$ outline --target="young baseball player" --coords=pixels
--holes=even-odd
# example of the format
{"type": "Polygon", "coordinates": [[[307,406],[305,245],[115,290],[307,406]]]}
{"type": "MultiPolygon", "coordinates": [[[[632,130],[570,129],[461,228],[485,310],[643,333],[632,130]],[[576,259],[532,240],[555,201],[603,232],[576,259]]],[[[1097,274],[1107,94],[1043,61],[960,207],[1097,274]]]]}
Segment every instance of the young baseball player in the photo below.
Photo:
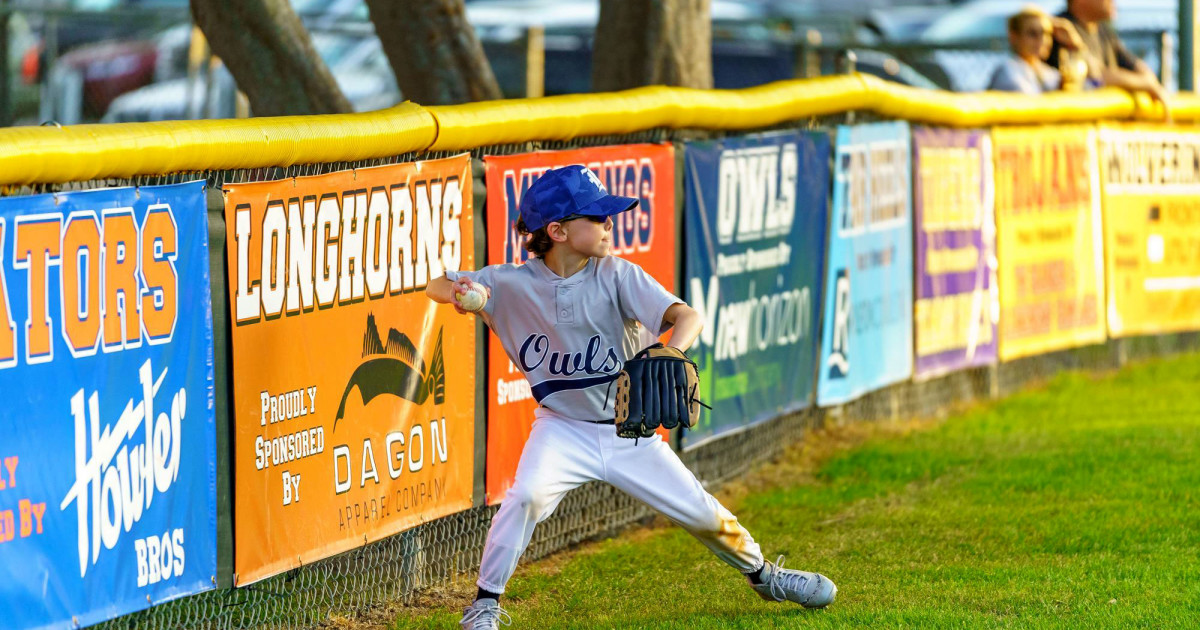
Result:
{"type": "Polygon", "coordinates": [[[838,590],[827,577],[765,562],[758,545],[734,516],[709,494],[664,441],[655,438],[635,440],[616,436],[613,407],[606,399],[606,386],[640,349],[639,324],[657,336],[670,329],[669,345],[686,351],[703,328],[700,316],[636,265],[609,255],[612,245],[612,216],[633,208],[638,200],[608,194],[597,177],[586,167],[572,166],[548,171],[531,186],[520,202],[518,230],[531,236],[526,246],[534,256],[525,265],[492,265],[475,272],[451,272],[429,284],[426,294],[436,302],[453,304],[460,313],[472,303],[468,293],[482,291],[483,304],[477,312],[499,338],[508,356],[524,372],[539,406],[511,488],[493,520],[482,557],[476,601],[464,611],[460,627],[471,630],[494,629],[511,619],[497,603],[538,523],[548,518],[568,491],[590,481],[604,481],[640,499],[689,532],[724,562],[746,575],[757,594],[770,601],[792,601],[806,607],[824,607],[833,601],[838,590]]]}

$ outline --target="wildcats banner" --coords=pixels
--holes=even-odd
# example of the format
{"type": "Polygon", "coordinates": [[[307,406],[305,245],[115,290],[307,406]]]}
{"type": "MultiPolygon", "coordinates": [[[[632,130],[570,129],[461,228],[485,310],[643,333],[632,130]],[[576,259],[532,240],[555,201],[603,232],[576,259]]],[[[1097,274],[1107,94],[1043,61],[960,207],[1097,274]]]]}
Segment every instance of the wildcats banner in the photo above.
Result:
{"type": "Polygon", "coordinates": [[[1102,127],[1101,131],[1106,266],[1108,287],[1108,330],[1113,337],[1200,329],[1200,135],[1166,127],[1102,127]]]}
{"type": "Polygon", "coordinates": [[[685,152],[687,204],[687,301],[705,320],[703,332],[689,353],[701,368],[701,399],[714,408],[702,411],[698,426],[684,433],[685,446],[693,447],[710,438],[812,403],[817,320],[827,218],[829,142],[826,134],[792,132],[688,144],[685,152]]]}
{"type": "Polygon", "coordinates": [[[927,379],[956,369],[993,364],[997,357],[997,336],[998,300],[990,136],[984,131],[921,128],[913,130],[914,177],[914,202],[916,230],[915,376],[927,379]]]}
{"type": "Polygon", "coordinates": [[[1008,360],[1103,341],[1106,333],[1102,302],[1104,293],[1095,131],[1088,127],[1066,127],[998,128],[993,131],[995,170],[995,205],[998,249],[1001,254],[999,272],[1001,314],[999,324],[999,359],[1008,360]]]}
{"type": "Polygon", "coordinates": [[[231,299],[235,418],[235,569],[239,586],[380,539],[423,522],[472,506],[475,379],[475,321],[425,297],[423,288],[446,271],[474,267],[470,160],[465,156],[260,183],[225,187],[231,299]]]}
{"type": "MultiPolygon", "coordinates": [[[[576,164],[585,165],[595,173],[610,193],[639,199],[638,207],[614,217],[613,254],[638,264],[670,291],[675,289],[677,257],[675,249],[675,167],[673,146],[667,144],[638,144],[486,157],[488,264],[524,263],[530,254],[523,247],[525,240],[516,230],[520,199],[533,181],[548,169],[576,164]]],[[[526,379],[505,353],[497,337],[489,334],[487,484],[487,504],[500,503],[511,486],[522,450],[531,430],[536,405],[526,379]]]]}
{"type": "Polygon", "coordinates": [[[910,157],[909,126],[905,123],[881,123],[837,128],[832,216],[830,224],[829,261],[826,278],[818,399],[822,406],[846,402],[873,390],[908,378],[912,374],[913,350],[912,228],[910,198],[910,157]]]}
{"type": "Polygon", "coordinates": [[[0,625],[9,628],[74,628],[90,625],[214,587],[217,558],[212,333],[205,193],[203,181],[179,185],[112,189],[0,199],[0,390],[5,394],[0,423],[0,625]]]}

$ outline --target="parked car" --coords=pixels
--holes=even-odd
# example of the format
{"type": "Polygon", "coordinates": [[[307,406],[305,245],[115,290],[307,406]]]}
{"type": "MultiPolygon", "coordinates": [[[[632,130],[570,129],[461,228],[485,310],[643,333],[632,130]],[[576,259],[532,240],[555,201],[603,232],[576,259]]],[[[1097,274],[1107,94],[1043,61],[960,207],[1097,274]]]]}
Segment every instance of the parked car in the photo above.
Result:
{"type": "MultiPolygon", "coordinates": [[[[234,117],[236,107],[236,88],[233,78],[224,67],[219,67],[208,76],[174,78],[152,84],[125,94],[115,99],[101,122],[124,122],[234,117]]],[[[356,111],[369,111],[384,108],[399,103],[402,98],[378,38],[339,33],[313,33],[313,41],[318,53],[329,67],[343,93],[356,111]]]]}

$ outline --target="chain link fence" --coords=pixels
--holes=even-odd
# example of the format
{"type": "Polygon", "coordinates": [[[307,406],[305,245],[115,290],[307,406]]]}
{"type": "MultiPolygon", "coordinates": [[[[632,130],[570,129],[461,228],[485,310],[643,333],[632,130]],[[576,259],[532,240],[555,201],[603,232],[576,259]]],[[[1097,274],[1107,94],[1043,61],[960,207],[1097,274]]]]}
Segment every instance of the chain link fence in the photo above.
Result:
{"type": "MultiPolygon", "coordinates": [[[[231,587],[231,494],[236,485],[227,475],[232,466],[218,465],[218,539],[222,545],[216,590],[178,600],[100,624],[107,630],[142,628],[304,628],[324,625],[332,615],[353,616],[386,602],[410,602],[424,589],[445,585],[471,589],[495,507],[478,507],[433,521],[405,532],[241,588],[231,587]]],[[[906,382],[872,392],[848,404],[827,408],[812,407],[766,421],[681,453],[682,459],[710,489],[741,476],[754,467],[774,459],[812,429],[830,425],[908,418],[940,417],[968,403],[1003,397],[1066,370],[1109,371],[1135,360],[1200,350],[1200,332],[1123,339],[949,374],[928,380],[906,382]]],[[[539,525],[523,561],[529,562],[587,541],[603,538],[654,517],[650,508],[606,484],[591,483],[569,493],[551,518],[539,525]]],[[[205,179],[213,191],[225,183],[261,181],[440,157],[444,154],[406,154],[360,162],[299,165],[292,167],[194,173],[8,188],[2,194],[20,195],[125,185],[151,185],[205,179]]],[[[227,462],[232,456],[229,388],[231,375],[223,216],[219,201],[209,211],[216,363],[217,451],[227,462]]],[[[632,135],[479,148],[471,152],[477,162],[487,155],[639,142],[671,142],[724,136],[722,132],[655,130],[632,135]]],[[[851,113],[777,127],[831,130],[836,124],[873,118],[851,113]]],[[[476,214],[483,216],[484,185],[481,164],[475,164],[476,214]]]]}

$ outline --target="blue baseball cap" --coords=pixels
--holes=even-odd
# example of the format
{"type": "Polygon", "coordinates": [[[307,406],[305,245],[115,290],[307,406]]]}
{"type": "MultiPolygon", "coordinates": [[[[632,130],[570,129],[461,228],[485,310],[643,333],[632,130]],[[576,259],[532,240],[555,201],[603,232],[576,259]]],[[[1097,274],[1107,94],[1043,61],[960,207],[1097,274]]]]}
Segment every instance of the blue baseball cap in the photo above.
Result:
{"type": "Polygon", "coordinates": [[[572,216],[605,217],[619,214],[638,205],[638,199],[609,194],[597,176],[586,167],[579,164],[548,170],[535,181],[522,197],[519,207],[519,215],[530,232],[546,227],[549,223],[559,221],[572,216]]]}

